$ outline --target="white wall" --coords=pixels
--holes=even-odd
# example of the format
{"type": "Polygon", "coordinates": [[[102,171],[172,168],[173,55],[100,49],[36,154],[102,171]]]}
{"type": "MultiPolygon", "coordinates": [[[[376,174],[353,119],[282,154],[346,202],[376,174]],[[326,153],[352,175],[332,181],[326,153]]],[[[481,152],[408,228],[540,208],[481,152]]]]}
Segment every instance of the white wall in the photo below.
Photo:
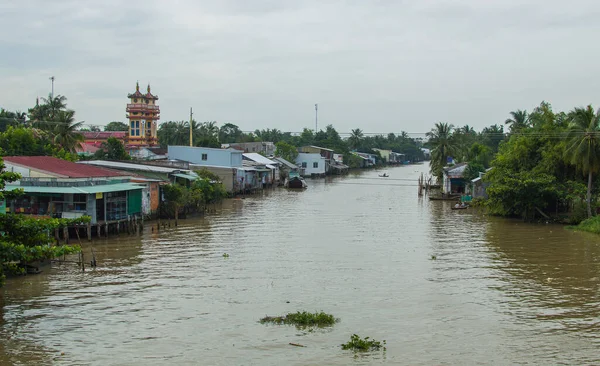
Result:
{"type": "Polygon", "coordinates": [[[296,163],[299,167],[303,167],[303,163],[306,163],[306,167],[304,169],[305,175],[318,174],[325,174],[326,164],[325,159],[320,154],[316,153],[299,153],[296,159],[296,163]],[[318,167],[316,168],[314,167],[314,163],[317,163],[318,167]]]}

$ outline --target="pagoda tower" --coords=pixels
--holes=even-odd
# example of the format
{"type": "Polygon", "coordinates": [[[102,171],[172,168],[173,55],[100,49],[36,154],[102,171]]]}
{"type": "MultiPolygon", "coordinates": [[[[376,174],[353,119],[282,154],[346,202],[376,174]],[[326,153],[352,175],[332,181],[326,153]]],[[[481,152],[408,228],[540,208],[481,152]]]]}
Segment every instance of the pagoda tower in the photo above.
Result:
{"type": "Polygon", "coordinates": [[[158,96],[151,94],[150,84],[148,84],[146,95],[140,92],[139,83],[136,82],[136,91],[127,96],[130,100],[126,107],[127,117],[129,121],[129,130],[127,140],[127,145],[146,146],[154,146],[158,144],[157,133],[157,127],[160,116],[160,109],[157,104],[158,96]]]}

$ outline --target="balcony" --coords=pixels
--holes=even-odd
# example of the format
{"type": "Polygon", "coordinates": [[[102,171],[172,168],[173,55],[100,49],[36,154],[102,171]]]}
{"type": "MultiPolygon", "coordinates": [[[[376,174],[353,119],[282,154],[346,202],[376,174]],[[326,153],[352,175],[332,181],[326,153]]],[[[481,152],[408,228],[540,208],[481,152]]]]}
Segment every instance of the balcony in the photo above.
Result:
{"type": "Polygon", "coordinates": [[[152,105],[140,103],[136,104],[127,104],[126,112],[135,111],[155,111],[159,112],[160,108],[156,105],[152,105]]]}

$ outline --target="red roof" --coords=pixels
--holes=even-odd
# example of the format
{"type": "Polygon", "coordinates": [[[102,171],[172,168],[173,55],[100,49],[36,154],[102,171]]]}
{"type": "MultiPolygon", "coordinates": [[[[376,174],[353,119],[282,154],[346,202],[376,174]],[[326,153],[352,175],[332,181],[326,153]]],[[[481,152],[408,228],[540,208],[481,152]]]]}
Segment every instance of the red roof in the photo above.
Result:
{"type": "Polygon", "coordinates": [[[81,148],[77,147],[76,150],[79,153],[86,153],[93,154],[98,151],[101,147],[101,143],[99,142],[93,142],[89,143],[81,143],[81,148]]]}
{"type": "Polygon", "coordinates": [[[5,162],[44,172],[48,174],[63,178],[77,178],[100,177],[114,177],[131,176],[131,174],[110,169],[83,164],[79,164],[48,156],[13,156],[2,158],[5,162]]]}
{"type": "Polygon", "coordinates": [[[126,131],[103,131],[99,132],[91,131],[79,131],[79,133],[83,135],[86,140],[99,139],[106,139],[106,140],[111,137],[118,138],[116,139],[121,139],[125,138],[128,134],[128,132],[126,131]]]}

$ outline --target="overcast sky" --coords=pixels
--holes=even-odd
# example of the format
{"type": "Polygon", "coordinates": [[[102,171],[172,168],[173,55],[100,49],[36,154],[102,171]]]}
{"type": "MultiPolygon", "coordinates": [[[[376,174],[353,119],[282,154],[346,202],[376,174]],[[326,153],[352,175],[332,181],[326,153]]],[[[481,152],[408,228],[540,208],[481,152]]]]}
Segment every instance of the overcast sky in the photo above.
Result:
{"type": "Polygon", "coordinates": [[[144,90],[149,81],[161,107],[161,121],[188,119],[190,106],[199,121],[233,122],[245,130],[276,128],[286,131],[299,131],[304,127],[314,128],[314,104],[319,102],[319,127],[332,123],[340,133],[358,127],[367,132],[426,132],[438,120],[478,128],[504,121],[511,109],[531,109],[545,99],[558,111],[592,103],[600,107],[600,43],[600,1],[594,0],[426,0],[220,0],[206,1],[192,0],[98,1],[76,0],[4,0],[0,2],[0,107],[24,110],[33,105],[36,97],[50,93],[50,76],[55,76],[55,94],[65,95],[78,120],[101,125],[113,120],[125,120],[126,95],[134,90],[137,79],[144,90]]]}

